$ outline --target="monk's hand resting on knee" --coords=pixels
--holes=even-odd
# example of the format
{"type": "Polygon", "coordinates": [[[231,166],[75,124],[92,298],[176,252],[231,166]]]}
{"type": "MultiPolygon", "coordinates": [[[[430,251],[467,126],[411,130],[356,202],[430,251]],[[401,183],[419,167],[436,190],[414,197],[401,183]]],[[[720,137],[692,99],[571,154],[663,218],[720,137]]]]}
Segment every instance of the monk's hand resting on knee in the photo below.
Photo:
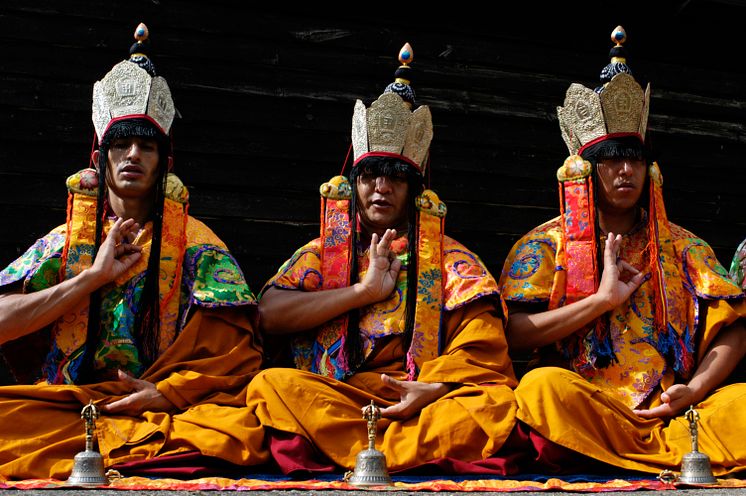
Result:
{"type": "Polygon", "coordinates": [[[403,420],[410,418],[418,414],[423,408],[439,399],[451,390],[451,385],[444,383],[429,383],[414,381],[401,381],[394,379],[386,374],[382,374],[381,378],[385,385],[400,394],[400,402],[394,405],[381,409],[381,417],[403,420]]]}
{"type": "Polygon", "coordinates": [[[102,406],[101,408],[104,413],[136,416],[148,411],[156,412],[169,411],[175,408],[173,404],[160,393],[156,388],[154,384],[147,381],[134,378],[130,376],[121,370],[118,370],[118,379],[129,386],[130,386],[132,393],[121,399],[102,406]]]}
{"type": "Polygon", "coordinates": [[[661,394],[662,404],[653,408],[640,410],[633,410],[634,413],[641,417],[646,418],[675,417],[691,405],[697,402],[694,391],[688,386],[683,384],[675,384],[661,394]]]}

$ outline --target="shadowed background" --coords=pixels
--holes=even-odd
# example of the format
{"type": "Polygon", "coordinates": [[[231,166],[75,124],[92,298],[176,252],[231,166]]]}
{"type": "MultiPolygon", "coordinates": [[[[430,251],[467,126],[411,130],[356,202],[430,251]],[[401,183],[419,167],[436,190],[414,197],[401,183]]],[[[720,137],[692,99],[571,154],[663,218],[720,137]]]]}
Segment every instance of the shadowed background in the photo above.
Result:
{"type": "Polygon", "coordinates": [[[41,0],[12,0],[0,5],[1,74],[0,87],[0,266],[8,264],[47,231],[65,221],[66,176],[87,166],[94,132],[90,118],[92,84],[126,56],[137,23],[146,22],[151,33],[152,57],[158,73],[167,79],[182,117],[174,123],[175,171],[191,191],[191,214],[207,223],[231,248],[256,292],[295,249],[318,234],[318,185],[340,171],[349,146],[352,109],[357,97],[369,105],[392,80],[400,47],[407,41],[413,46],[415,75],[412,82],[420,104],[430,105],[436,132],[431,150],[431,186],[449,206],[445,231],[478,253],[497,277],[511,245],[525,232],[558,214],[555,172],[567,155],[555,113],[572,81],[595,88],[601,68],[607,63],[611,29],[622,23],[628,34],[628,61],[638,82],[652,84],[649,135],[663,172],[668,217],[711,243],[721,263],[728,265],[738,243],[746,236],[745,194],[746,186],[746,82],[742,43],[746,3],[734,0],[705,0],[608,3],[567,1],[551,9],[526,1],[494,16],[466,3],[451,4],[451,11],[417,10],[414,5],[371,4],[370,9],[333,8],[253,9],[250,2],[41,0]]]}

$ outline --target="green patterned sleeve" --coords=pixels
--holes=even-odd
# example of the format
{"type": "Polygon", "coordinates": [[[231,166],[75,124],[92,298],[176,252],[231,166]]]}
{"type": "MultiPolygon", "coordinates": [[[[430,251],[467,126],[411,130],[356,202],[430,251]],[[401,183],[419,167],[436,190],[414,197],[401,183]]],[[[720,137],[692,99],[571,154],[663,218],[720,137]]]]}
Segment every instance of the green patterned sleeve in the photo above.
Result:
{"type": "Polygon", "coordinates": [[[0,272],[0,293],[17,283],[22,283],[23,291],[27,293],[41,290],[54,285],[58,283],[61,255],[64,247],[65,237],[61,229],[56,229],[38,240],[21,256],[0,272]]]}
{"type": "Polygon", "coordinates": [[[188,249],[185,257],[183,283],[190,295],[190,303],[209,308],[248,305],[255,304],[256,300],[246,281],[243,273],[233,256],[225,249],[212,245],[198,245],[188,249]]]}
{"type": "Polygon", "coordinates": [[[746,290],[746,238],[737,249],[731,263],[729,274],[730,278],[742,289],[746,290]]]}

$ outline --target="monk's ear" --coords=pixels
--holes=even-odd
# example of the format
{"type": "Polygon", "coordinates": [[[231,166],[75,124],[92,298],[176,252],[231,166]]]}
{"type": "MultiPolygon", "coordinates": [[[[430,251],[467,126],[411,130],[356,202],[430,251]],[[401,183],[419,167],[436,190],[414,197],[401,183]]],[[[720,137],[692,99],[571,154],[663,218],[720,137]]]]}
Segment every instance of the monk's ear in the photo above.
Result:
{"type": "Polygon", "coordinates": [[[91,156],[91,160],[93,165],[96,170],[98,170],[100,153],[100,150],[97,149],[92,151],[91,156]]]}

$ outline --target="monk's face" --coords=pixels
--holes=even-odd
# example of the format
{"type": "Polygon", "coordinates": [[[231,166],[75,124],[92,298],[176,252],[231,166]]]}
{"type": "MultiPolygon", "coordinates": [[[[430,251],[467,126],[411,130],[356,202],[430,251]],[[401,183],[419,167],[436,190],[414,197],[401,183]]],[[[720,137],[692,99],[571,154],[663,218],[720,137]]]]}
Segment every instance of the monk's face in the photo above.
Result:
{"type": "Polygon", "coordinates": [[[407,229],[407,212],[408,184],[406,176],[402,173],[391,176],[377,175],[370,173],[364,172],[356,178],[357,197],[361,223],[364,228],[371,232],[380,232],[390,228],[401,231],[407,229]]]}
{"type": "Polygon", "coordinates": [[[644,160],[628,158],[601,159],[597,164],[598,190],[598,205],[601,210],[610,213],[623,213],[635,208],[643,190],[646,176],[646,166],[644,160]]]}
{"type": "Polygon", "coordinates": [[[108,150],[108,160],[107,185],[110,192],[120,198],[142,198],[150,196],[154,190],[158,174],[159,154],[157,141],[153,138],[132,136],[113,140],[108,150]]]}

